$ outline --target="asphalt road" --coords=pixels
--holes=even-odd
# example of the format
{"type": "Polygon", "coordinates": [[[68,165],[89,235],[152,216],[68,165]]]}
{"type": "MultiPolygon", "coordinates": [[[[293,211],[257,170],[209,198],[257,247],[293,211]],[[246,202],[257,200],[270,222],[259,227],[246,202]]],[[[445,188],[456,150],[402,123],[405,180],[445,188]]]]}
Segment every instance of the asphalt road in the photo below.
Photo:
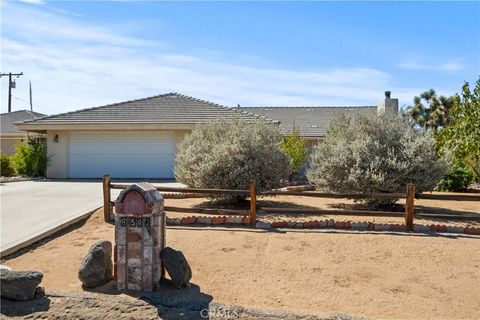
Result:
{"type": "MultiPolygon", "coordinates": [[[[102,181],[88,181],[64,180],[60,181],[52,180],[36,180],[34,181],[10,182],[0,184],[0,251],[3,255],[13,248],[20,249],[22,244],[37,238],[51,230],[57,228],[102,206],[103,200],[102,181]]],[[[180,183],[169,182],[160,184],[167,186],[180,186],[180,183]]],[[[112,199],[116,198],[121,190],[112,190],[112,199]]]]}

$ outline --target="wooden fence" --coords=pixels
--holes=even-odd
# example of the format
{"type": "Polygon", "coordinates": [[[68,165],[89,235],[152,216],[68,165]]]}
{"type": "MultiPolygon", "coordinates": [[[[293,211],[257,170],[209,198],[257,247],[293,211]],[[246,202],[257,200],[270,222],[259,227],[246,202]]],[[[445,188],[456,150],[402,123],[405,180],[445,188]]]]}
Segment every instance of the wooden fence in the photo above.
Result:
{"type": "MultiPolygon", "coordinates": [[[[250,210],[230,209],[188,208],[164,206],[165,211],[222,215],[234,215],[249,216],[251,225],[255,226],[256,221],[257,205],[256,196],[294,196],[328,198],[365,199],[405,199],[405,212],[383,211],[351,210],[336,210],[313,208],[309,209],[301,208],[283,208],[265,207],[257,208],[267,212],[275,212],[305,214],[334,215],[362,216],[373,217],[405,217],[406,231],[413,231],[414,217],[414,199],[454,200],[457,201],[480,201],[480,195],[475,195],[435,194],[423,193],[415,194],[415,185],[412,183],[407,184],[406,193],[331,193],[311,191],[287,191],[275,190],[263,192],[257,192],[255,189],[255,182],[250,180],[249,190],[210,189],[188,188],[168,187],[156,186],[156,189],[161,192],[187,193],[196,195],[201,194],[210,195],[214,194],[237,195],[242,195],[250,198],[250,210]]],[[[128,187],[128,184],[119,184],[111,183],[111,177],[107,174],[103,179],[104,211],[104,218],[106,222],[110,221],[110,217],[114,204],[111,199],[111,189],[124,189],[128,187]]],[[[439,214],[422,214],[417,217],[434,218],[455,218],[476,220],[480,220],[480,216],[439,214]]]]}

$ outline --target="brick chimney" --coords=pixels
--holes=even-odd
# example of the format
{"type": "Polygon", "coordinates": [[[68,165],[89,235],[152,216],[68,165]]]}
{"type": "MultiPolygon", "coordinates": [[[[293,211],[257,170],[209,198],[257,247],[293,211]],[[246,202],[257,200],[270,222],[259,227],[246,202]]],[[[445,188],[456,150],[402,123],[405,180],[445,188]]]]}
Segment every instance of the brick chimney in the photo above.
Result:
{"type": "Polygon", "coordinates": [[[398,99],[394,98],[392,100],[391,95],[391,91],[385,91],[385,99],[384,99],[380,101],[379,102],[377,106],[377,112],[379,113],[398,114],[398,106],[399,102],[398,99]]]}

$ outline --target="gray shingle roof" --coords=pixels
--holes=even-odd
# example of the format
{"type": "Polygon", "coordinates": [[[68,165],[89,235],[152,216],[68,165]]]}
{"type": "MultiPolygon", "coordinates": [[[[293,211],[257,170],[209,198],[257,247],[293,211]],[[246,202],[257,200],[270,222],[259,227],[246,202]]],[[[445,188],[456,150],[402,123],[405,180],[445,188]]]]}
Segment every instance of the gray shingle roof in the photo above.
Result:
{"type": "Polygon", "coordinates": [[[28,110],[20,110],[18,111],[12,111],[14,112],[0,114],[1,122],[1,133],[18,133],[23,131],[18,130],[14,123],[20,121],[31,120],[35,118],[47,116],[43,114],[35,112],[32,112],[28,110]]]}
{"type": "Polygon", "coordinates": [[[256,114],[265,116],[272,119],[280,121],[280,128],[284,134],[292,133],[294,126],[299,129],[301,136],[316,138],[325,136],[331,120],[341,114],[352,115],[362,112],[371,112],[376,110],[376,106],[329,107],[319,107],[306,106],[302,107],[240,107],[239,109],[247,112],[251,112],[256,114]]]}
{"type": "Polygon", "coordinates": [[[261,119],[271,122],[277,122],[262,116],[256,115],[234,108],[230,108],[214,103],[175,93],[169,93],[161,95],[118,103],[49,116],[44,117],[33,120],[25,121],[26,124],[61,124],[84,123],[126,123],[191,124],[204,123],[216,119],[226,119],[234,117],[248,121],[252,121],[256,119],[261,119]]]}

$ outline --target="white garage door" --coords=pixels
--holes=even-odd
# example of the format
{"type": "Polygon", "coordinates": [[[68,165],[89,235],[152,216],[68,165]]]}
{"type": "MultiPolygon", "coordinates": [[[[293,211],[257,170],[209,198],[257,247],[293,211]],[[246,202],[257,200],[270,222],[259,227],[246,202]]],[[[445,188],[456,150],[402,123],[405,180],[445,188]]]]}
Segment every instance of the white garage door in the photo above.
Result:
{"type": "Polygon", "coordinates": [[[175,155],[175,142],[173,132],[72,132],[70,136],[69,155],[69,178],[99,178],[108,173],[115,178],[173,178],[173,170],[175,155]]]}

